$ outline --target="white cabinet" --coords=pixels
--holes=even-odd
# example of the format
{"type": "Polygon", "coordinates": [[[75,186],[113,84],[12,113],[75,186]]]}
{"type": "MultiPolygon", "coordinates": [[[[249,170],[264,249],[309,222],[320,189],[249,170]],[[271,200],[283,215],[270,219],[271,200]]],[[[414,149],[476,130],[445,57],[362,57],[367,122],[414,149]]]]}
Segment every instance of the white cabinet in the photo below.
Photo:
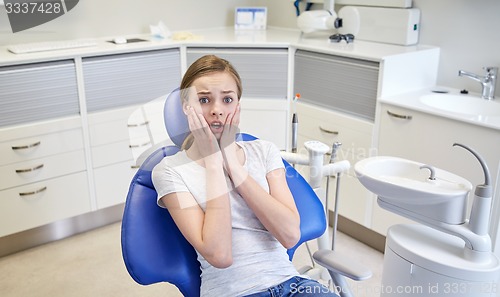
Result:
{"type": "Polygon", "coordinates": [[[149,142],[145,137],[132,144],[130,138],[128,126],[128,118],[137,107],[130,107],[93,113],[88,116],[89,130],[94,182],[95,186],[96,206],[99,209],[125,202],[129,184],[136,171],[133,155],[132,146],[145,147],[149,142]]]}
{"type": "MultiPolygon", "coordinates": [[[[351,164],[351,171],[341,178],[339,197],[339,214],[366,227],[370,227],[372,196],[359,182],[354,173],[353,167],[356,162],[371,155],[373,123],[375,111],[379,65],[375,62],[342,57],[300,50],[295,54],[294,91],[301,94],[300,100],[297,104],[300,150],[305,153],[302,143],[309,140],[318,140],[330,146],[335,142],[342,143],[341,149],[338,153],[337,160],[349,160],[351,164]]],[[[335,179],[330,179],[329,195],[332,200],[335,196],[335,179]]]]}
{"type": "MultiPolygon", "coordinates": [[[[304,142],[311,140],[317,140],[331,146],[335,142],[340,142],[342,145],[337,153],[337,160],[349,160],[352,166],[349,173],[342,175],[339,190],[339,214],[353,221],[365,226],[369,226],[369,220],[367,219],[371,210],[371,195],[359,182],[355,175],[353,168],[354,164],[359,160],[368,157],[371,151],[371,138],[373,127],[373,123],[340,113],[322,108],[306,103],[297,103],[297,112],[299,116],[298,143],[299,141],[298,153],[307,154],[307,152],[303,145],[304,142]]],[[[333,206],[333,199],[335,196],[335,178],[330,179],[329,196],[331,200],[329,205],[333,206]]],[[[302,169],[300,171],[306,176],[308,175],[306,170],[302,169]]],[[[327,154],[325,162],[329,161],[329,156],[327,154]]]]}
{"type": "Polygon", "coordinates": [[[0,182],[0,237],[32,228],[62,219],[72,217],[90,211],[89,191],[81,123],[78,117],[68,118],[42,122],[15,127],[0,129],[0,174],[2,178],[0,182]]]}
{"type": "MultiPolygon", "coordinates": [[[[481,167],[475,158],[467,151],[459,147],[453,147],[453,143],[460,143],[475,149],[484,159],[489,167],[493,183],[497,179],[497,175],[500,158],[500,131],[462,122],[436,116],[382,103],[380,111],[380,125],[378,129],[379,155],[396,156],[428,164],[451,172],[466,178],[474,185],[484,183],[484,176],[481,167]]],[[[388,227],[394,224],[410,221],[401,217],[383,210],[375,205],[372,225],[374,230],[385,235],[388,227]]]]}
{"type": "Polygon", "coordinates": [[[82,62],[85,86],[85,95],[88,114],[89,133],[93,174],[93,182],[95,186],[96,208],[100,209],[119,204],[125,202],[130,182],[136,171],[135,157],[153,145],[151,137],[152,121],[145,115],[129,122],[129,118],[142,106],[165,96],[180,84],[180,54],[178,49],[168,49],[151,51],[85,58],[82,62]]]}
{"type": "Polygon", "coordinates": [[[0,67],[0,177],[0,237],[43,225],[55,221],[75,216],[90,211],[89,190],[83,133],[81,122],[75,63],[71,60],[44,62],[0,67]]]}

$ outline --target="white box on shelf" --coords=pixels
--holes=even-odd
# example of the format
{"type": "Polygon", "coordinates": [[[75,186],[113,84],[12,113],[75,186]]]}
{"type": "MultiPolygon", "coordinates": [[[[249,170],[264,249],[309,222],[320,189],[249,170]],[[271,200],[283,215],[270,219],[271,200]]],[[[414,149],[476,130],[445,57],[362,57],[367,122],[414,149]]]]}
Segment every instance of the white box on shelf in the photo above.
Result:
{"type": "Polygon", "coordinates": [[[237,7],[235,10],[235,30],[265,30],[267,26],[267,7],[237,7]]]}

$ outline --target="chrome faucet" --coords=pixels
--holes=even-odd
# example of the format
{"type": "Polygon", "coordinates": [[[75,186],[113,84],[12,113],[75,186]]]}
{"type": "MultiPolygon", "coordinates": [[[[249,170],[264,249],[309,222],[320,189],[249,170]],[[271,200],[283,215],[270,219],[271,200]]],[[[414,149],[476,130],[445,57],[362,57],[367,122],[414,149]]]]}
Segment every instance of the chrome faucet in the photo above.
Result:
{"type": "Polygon", "coordinates": [[[496,97],[494,97],[496,81],[498,71],[498,67],[483,67],[486,71],[485,76],[480,76],[473,73],[467,72],[460,69],[458,75],[461,76],[465,76],[477,81],[482,84],[482,98],[488,100],[492,100],[496,97]]]}

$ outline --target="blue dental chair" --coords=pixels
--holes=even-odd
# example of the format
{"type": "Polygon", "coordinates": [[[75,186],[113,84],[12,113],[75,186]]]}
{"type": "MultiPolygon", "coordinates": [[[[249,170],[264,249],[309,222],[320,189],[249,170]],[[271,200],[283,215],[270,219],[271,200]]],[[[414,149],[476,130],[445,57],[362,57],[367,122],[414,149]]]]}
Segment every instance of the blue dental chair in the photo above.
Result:
{"type": "MultiPolygon", "coordinates": [[[[181,234],[167,210],[157,206],[157,195],[151,180],[151,171],[165,156],[177,153],[183,141],[189,132],[188,124],[183,112],[179,95],[179,90],[175,90],[167,98],[164,109],[164,116],[166,129],[174,145],[161,148],[152,153],[143,163],[131,182],[124,210],[121,233],[122,254],[127,269],[132,278],[139,284],[146,285],[161,282],[167,282],[175,285],[184,296],[199,297],[201,280],[199,263],[194,249],[181,234]]],[[[321,202],[304,178],[284,160],[288,185],[294,197],[301,219],[300,227],[302,236],[296,246],[287,251],[292,260],[296,248],[305,242],[321,236],[326,231],[326,221],[324,208],[321,202]]],[[[251,141],[256,138],[247,134],[239,134],[239,138],[244,141],[251,141]]]]}

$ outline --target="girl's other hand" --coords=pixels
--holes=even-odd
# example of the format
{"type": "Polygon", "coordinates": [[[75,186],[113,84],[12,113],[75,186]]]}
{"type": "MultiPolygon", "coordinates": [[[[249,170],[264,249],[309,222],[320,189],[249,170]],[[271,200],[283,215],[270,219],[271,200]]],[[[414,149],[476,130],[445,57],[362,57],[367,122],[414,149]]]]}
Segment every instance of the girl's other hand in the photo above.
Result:
{"type": "Polygon", "coordinates": [[[224,124],[224,127],[223,132],[220,139],[220,147],[223,149],[235,143],[236,134],[239,133],[240,113],[240,105],[238,104],[236,108],[234,113],[228,115],[224,124]]]}

